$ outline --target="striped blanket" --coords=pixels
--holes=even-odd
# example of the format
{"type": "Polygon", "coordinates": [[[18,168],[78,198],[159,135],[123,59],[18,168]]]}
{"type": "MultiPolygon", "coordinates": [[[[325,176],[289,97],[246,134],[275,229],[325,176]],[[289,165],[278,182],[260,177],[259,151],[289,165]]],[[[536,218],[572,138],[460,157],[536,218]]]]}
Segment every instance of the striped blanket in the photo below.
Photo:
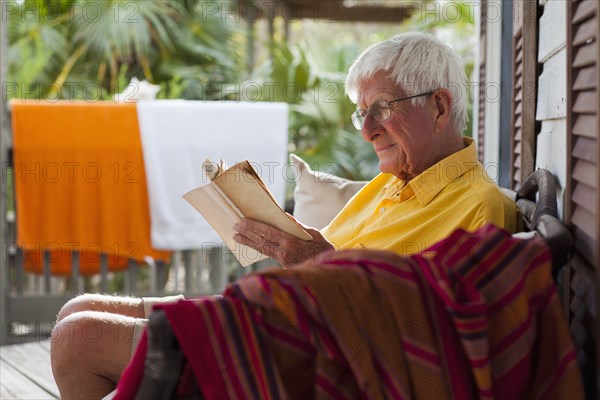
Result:
{"type": "MultiPolygon", "coordinates": [[[[550,272],[550,255],[543,243],[516,239],[489,225],[474,233],[459,231],[422,253],[408,257],[371,250],[351,250],[339,252],[323,263],[308,262],[287,270],[272,269],[246,276],[227,288],[222,297],[204,298],[162,306],[187,360],[186,368],[206,399],[262,398],[301,399],[323,398],[346,399],[366,398],[465,399],[570,399],[583,398],[580,373],[576,364],[575,354],[550,272]]],[[[116,399],[133,398],[141,380],[146,342],[143,338],[134,358],[119,382],[116,399]]],[[[186,386],[183,378],[179,389],[186,386]]]]}

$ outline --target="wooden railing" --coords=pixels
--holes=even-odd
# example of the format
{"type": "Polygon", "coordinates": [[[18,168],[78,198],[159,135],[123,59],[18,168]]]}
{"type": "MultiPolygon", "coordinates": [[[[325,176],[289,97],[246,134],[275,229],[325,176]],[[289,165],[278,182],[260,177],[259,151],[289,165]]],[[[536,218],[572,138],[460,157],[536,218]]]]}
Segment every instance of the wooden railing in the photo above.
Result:
{"type": "Polygon", "coordinates": [[[8,279],[0,298],[5,307],[6,313],[2,329],[2,344],[24,341],[31,335],[35,339],[47,335],[52,328],[58,312],[67,301],[81,293],[92,292],[132,296],[165,296],[175,294],[183,294],[187,297],[217,294],[223,290],[227,283],[245,273],[272,264],[272,260],[265,260],[247,268],[242,268],[229,251],[221,247],[175,252],[169,265],[159,262],[155,263],[139,264],[132,260],[124,271],[109,273],[106,255],[101,256],[101,271],[96,275],[83,277],[79,273],[79,253],[73,252],[72,274],[68,276],[54,276],[50,274],[49,255],[45,253],[42,274],[28,273],[23,267],[23,252],[13,243],[9,243],[6,247],[7,258],[1,268],[5,269],[4,274],[8,279]]]}

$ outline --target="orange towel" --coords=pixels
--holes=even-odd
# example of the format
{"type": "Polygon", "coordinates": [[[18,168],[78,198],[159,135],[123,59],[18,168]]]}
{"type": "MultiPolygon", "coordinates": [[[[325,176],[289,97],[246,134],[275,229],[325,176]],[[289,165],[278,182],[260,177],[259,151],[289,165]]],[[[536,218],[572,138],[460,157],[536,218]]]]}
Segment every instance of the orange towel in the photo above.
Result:
{"type": "Polygon", "coordinates": [[[17,244],[26,251],[25,264],[27,269],[33,272],[41,272],[40,251],[50,250],[51,270],[53,274],[70,274],[70,250],[82,251],[80,273],[91,274],[99,271],[98,251],[109,254],[111,270],[124,268],[129,257],[140,261],[146,256],[167,261],[170,253],[152,249],[150,239],[150,218],[144,165],[135,104],[119,104],[111,102],[65,102],[52,103],[12,103],[12,116],[16,202],[17,206],[17,244]]]}

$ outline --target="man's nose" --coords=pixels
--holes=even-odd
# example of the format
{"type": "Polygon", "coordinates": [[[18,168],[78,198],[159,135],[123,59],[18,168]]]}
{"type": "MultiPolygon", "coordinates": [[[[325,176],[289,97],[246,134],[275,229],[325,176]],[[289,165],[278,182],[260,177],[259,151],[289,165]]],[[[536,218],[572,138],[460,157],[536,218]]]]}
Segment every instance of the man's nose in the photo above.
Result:
{"type": "Polygon", "coordinates": [[[372,117],[368,112],[364,119],[363,124],[361,131],[362,136],[365,141],[372,142],[378,134],[378,128],[382,125],[372,117]]]}

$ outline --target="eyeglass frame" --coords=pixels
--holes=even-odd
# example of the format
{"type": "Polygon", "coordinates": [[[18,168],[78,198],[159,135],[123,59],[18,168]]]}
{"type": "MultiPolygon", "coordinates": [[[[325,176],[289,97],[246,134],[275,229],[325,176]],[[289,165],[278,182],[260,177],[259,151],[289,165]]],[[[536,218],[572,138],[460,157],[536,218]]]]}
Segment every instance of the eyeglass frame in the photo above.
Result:
{"type": "Polygon", "coordinates": [[[381,122],[388,120],[391,116],[392,109],[391,104],[402,101],[424,96],[427,96],[435,93],[436,90],[434,90],[414,95],[396,99],[388,101],[382,100],[376,102],[372,104],[365,110],[356,109],[356,111],[351,115],[351,119],[354,126],[357,130],[362,130],[366,116],[371,113],[371,109],[374,104],[381,103],[387,103],[387,107],[390,111],[389,116],[381,120],[375,120],[381,122]],[[363,110],[364,115],[358,114],[363,110]],[[362,117],[362,121],[358,119],[362,117]]]}

